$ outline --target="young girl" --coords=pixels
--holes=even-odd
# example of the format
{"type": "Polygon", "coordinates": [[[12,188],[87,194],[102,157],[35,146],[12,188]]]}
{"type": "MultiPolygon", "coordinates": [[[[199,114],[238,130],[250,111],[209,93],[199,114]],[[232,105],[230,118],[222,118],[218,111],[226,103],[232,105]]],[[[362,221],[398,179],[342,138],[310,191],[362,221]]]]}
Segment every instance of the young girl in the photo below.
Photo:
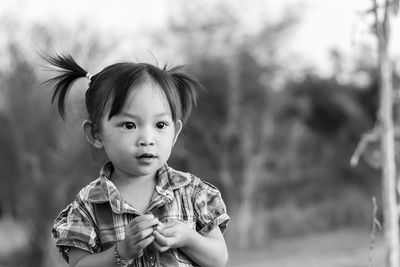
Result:
{"type": "Polygon", "coordinates": [[[63,256],[71,266],[226,266],[228,256],[223,234],[229,219],[225,205],[217,188],[188,173],[178,171],[168,166],[166,162],[196,99],[196,89],[200,84],[182,72],[180,67],[162,69],[146,63],[119,63],[108,66],[93,76],[77,64],[71,56],[55,55],[44,58],[59,71],[60,75],[47,81],[55,89],[51,100],[57,102],[60,115],[65,119],[65,102],[69,89],[77,79],[85,77],[90,80],[85,96],[88,119],[83,122],[82,127],[88,142],[96,148],[105,150],[109,160],[100,170],[100,177],[86,186],[79,192],[74,201],[65,208],[56,219],[52,233],[63,256]]]}

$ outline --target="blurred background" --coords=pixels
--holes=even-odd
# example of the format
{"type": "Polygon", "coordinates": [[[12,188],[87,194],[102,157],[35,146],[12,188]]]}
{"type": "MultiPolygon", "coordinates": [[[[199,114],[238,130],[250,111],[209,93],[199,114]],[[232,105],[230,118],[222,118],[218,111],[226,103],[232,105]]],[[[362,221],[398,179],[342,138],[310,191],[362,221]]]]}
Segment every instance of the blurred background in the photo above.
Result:
{"type": "MultiPolygon", "coordinates": [[[[51,91],[40,84],[54,74],[47,70],[38,53],[71,53],[80,64],[94,74],[110,63],[125,60],[174,65],[182,64],[203,83],[207,90],[201,91],[198,107],[194,110],[173,153],[170,163],[175,168],[191,172],[219,187],[226,202],[231,220],[225,236],[230,252],[229,266],[365,266],[372,263],[383,264],[383,243],[380,232],[372,233],[372,197],[377,197],[378,215],[381,219],[381,180],[379,166],[379,144],[371,143],[365,150],[357,166],[350,166],[350,160],[363,134],[374,127],[378,103],[377,58],[376,40],[371,30],[373,19],[366,11],[372,7],[372,1],[264,0],[146,0],[95,1],[1,0],[0,8],[0,267],[10,266],[55,267],[67,266],[58,253],[51,232],[54,218],[74,197],[81,187],[97,177],[103,156],[91,149],[83,137],[80,126],[85,114],[83,97],[88,83],[83,79],[77,82],[69,96],[66,123],[62,122],[50,101],[51,91]]],[[[393,56],[397,59],[400,51],[393,50],[393,56]]],[[[398,44],[398,37],[393,35],[393,43],[398,44]]]]}

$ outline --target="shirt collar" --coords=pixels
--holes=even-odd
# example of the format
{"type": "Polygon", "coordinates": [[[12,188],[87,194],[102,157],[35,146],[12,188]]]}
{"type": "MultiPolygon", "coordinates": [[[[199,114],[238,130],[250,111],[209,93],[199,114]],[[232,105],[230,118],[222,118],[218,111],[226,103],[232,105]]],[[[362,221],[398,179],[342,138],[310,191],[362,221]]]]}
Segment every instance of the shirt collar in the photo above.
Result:
{"type": "MultiPolygon", "coordinates": [[[[114,212],[119,213],[127,212],[124,206],[124,202],[121,195],[111,179],[111,175],[114,169],[113,163],[109,162],[104,164],[100,171],[100,177],[96,180],[94,182],[93,186],[88,193],[88,201],[93,204],[100,203],[109,202],[114,212]]],[[[171,168],[166,163],[157,171],[157,179],[155,191],[158,194],[154,194],[150,203],[149,210],[161,204],[171,202],[174,197],[173,191],[182,187],[190,183],[190,174],[177,171],[171,168]]]]}
{"type": "Polygon", "coordinates": [[[91,203],[101,203],[110,201],[115,199],[121,202],[121,196],[118,190],[114,184],[111,180],[111,175],[114,169],[114,167],[110,161],[102,166],[100,173],[100,177],[96,180],[95,180],[93,185],[88,194],[88,201],[91,203]]]}

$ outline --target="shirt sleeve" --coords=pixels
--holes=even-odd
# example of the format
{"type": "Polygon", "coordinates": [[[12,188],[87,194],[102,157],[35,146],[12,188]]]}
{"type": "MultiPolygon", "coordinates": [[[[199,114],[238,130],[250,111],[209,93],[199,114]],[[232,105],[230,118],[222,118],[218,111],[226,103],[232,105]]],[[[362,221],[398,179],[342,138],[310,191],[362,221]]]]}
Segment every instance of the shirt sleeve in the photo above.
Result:
{"type": "Polygon", "coordinates": [[[228,222],[230,218],[227,213],[225,204],[218,189],[214,186],[206,182],[201,181],[195,192],[194,197],[194,208],[195,214],[197,218],[196,229],[199,233],[203,235],[208,233],[216,227],[219,226],[223,234],[226,229],[228,222]]]}
{"type": "Polygon", "coordinates": [[[69,263],[69,251],[70,247],[78,248],[92,253],[99,252],[100,248],[99,243],[99,237],[97,229],[90,210],[86,204],[79,200],[76,200],[61,212],[55,220],[52,232],[53,236],[56,240],[56,244],[65,260],[69,263]]]}

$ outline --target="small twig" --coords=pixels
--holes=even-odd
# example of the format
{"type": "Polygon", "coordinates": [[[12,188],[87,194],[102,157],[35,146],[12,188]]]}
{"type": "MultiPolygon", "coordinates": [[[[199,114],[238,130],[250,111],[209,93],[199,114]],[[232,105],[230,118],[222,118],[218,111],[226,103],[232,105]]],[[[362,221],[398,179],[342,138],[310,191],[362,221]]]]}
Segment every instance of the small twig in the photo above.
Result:
{"type": "Polygon", "coordinates": [[[376,198],[374,197],[372,197],[373,208],[372,217],[372,227],[370,235],[369,253],[368,266],[370,267],[374,267],[374,259],[373,254],[375,243],[375,236],[377,229],[380,230],[382,229],[382,226],[380,222],[377,217],[378,205],[377,207],[376,198]]]}
{"type": "Polygon", "coordinates": [[[350,164],[353,168],[354,167],[358,164],[359,160],[359,159],[364,152],[364,151],[370,143],[376,142],[379,141],[381,131],[379,126],[375,126],[372,130],[370,130],[362,135],[362,137],[357,146],[350,160],[350,164]]]}

